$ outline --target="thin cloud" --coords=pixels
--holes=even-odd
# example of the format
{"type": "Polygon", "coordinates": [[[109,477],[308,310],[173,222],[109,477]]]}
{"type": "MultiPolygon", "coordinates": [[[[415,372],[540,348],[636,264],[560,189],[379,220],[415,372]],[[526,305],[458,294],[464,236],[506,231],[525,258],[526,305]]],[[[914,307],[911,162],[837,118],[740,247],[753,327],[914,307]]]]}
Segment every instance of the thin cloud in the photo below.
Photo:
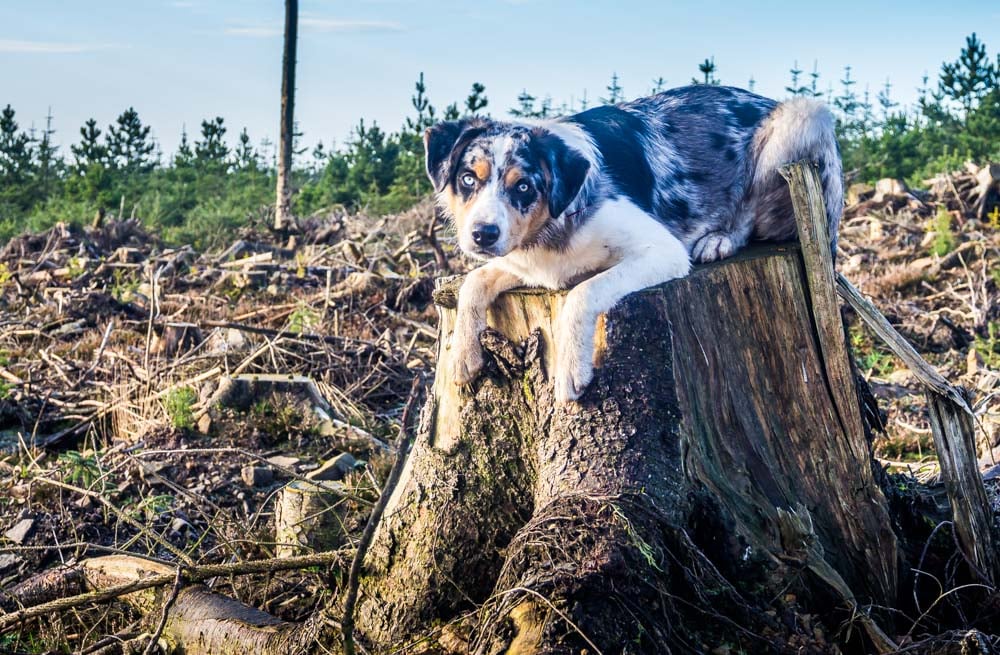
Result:
{"type": "Polygon", "coordinates": [[[233,27],[224,29],[224,34],[236,36],[259,38],[264,38],[278,36],[282,34],[281,30],[267,27],[233,27]]]}
{"type": "Polygon", "coordinates": [[[0,39],[0,53],[39,54],[74,54],[91,52],[118,47],[111,44],[89,44],[58,42],[47,42],[0,39]]]}
{"type": "Polygon", "coordinates": [[[315,18],[301,18],[300,25],[305,29],[318,32],[396,32],[403,31],[403,25],[397,22],[369,20],[350,20],[315,18]]]}
{"type": "MultiPolygon", "coordinates": [[[[405,28],[401,23],[390,21],[336,19],[309,17],[304,17],[299,20],[300,29],[304,32],[319,33],[381,33],[402,32],[405,28]]],[[[270,26],[240,26],[226,28],[223,33],[233,36],[256,38],[270,38],[279,36],[284,32],[282,28],[270,26]]]]}

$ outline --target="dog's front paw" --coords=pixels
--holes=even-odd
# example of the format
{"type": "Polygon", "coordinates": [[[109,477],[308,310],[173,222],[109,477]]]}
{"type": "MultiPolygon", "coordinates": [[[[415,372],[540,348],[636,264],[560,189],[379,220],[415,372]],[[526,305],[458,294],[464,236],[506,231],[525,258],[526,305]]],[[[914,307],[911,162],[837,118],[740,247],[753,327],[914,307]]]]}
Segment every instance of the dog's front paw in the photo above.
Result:
{"type": "Polygon", "coordinates": [[[565,403],[579,399],[593,378],[594,372],[593,368],[594,334],[596,317],[590,312],[582,289],[575,289],[569,293],[560,314],[556,334],[557,341],[554,377],[555,397],[557,402],[565,403]]]}
{"type": "Polygon", "coordinates": [[[557,356],[556,369],[554,375],[554,389],[556,401],[563,404],[578,400],[582,395],[593,378],[594,372],[591,353],[583,351],[566,343],[557,356]]]}
{"type": "Polygon", "coordinates": [[[483,367],[483,351],[477,334],[461,331],[456,331],[453,336],[450,352],[450,362],[452,378],[456,385],[469,385],[477,376],[483,367]]]}

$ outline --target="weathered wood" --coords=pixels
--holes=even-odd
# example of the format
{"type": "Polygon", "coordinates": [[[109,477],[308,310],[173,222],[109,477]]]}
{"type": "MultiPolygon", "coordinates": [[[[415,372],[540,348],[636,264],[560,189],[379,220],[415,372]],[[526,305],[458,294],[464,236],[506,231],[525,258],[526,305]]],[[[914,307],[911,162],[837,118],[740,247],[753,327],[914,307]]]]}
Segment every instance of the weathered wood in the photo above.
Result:
{"type": "Polygon", "coordinates": [[[720,266],[701,281],[675,284],[664,290],[671,302],[683,307],[699,297],[700,307],[675,318],[670,327],[674,346],[674,372],[685,423],[686,466],[709,489],[756,552],[799,561],[836,587],[852,589],[862,599],[880,603],[896,597],[897,548],[884,500],[868,465],[870,455],[860,421],[846,429],[828,378],[829,369],[818,332],[814,332],[801,263],[793,252],[783,257],[764,257],[749,265],[743,262],[720,266]],[[821,547],[814,553],[808,544],[787,543],[781,530],[782,512],[796,512],[815,532],[802,538],[821,547]]]}
{"type": "MultiPolygon", "coordinates": [[[[168,615],[163,637],[173,651],[194,655],[239,655],[250,652],[275,655],[307,652],[319,631],[319,624],[283,622],[268,614],[227,597],[212,593],[200,585],[191,585],[181,589],[168,615]]],[[[83,562],[88,587],[99,589],[140,581],[147,577],[176,575],[172,567],[129,556],[108,556],[83,562]]],[[[147,613],[158,611],[170,590],[169,586],[144,589],[124,597],[136,608],[147,613]]]]}
{"type": "Polygon", "coordinates": [[[859,315],[864,322],[895,355],[900,358],[923,385],[936,393],[947,397],[971,414],[972,411],[962,393],[952,385],[921,357],[909,342],[899,334],[873,304],[869,301],[842,275],[837,275],[837,292],[859,315]]]}
{"type": "Polygon", "coordinates": [[[820,178],[816,165],[804,161],[781,167],[780,172],[788,182],[796,219],[797,230],[808,287],[808,301],[821,350],[827,388],[834,398],[842,430],[847,434],[850,446],[859,449],[853,454],[855,459],[870,454],[866,441],[858,435],[863,435],[863,425],[854,385],[854,378],[840,314],[834,278],[833,253],[830,246],[832,242],[820,178]]]}
{"type": "Polygon", "coordinates": [[[925,387],[932,433],[941,470],[941,477],[947,491],[956,531],[965,557],[977,574],[992,585],[1000,581],[1000,554],[996,529],[976,457],[974,417],[964,390],[949,383],[913,349],[911,345],[892,327],[881,313],[842,275],[837,280],[840,294],[890,350],[903,361],[925,387]]]}

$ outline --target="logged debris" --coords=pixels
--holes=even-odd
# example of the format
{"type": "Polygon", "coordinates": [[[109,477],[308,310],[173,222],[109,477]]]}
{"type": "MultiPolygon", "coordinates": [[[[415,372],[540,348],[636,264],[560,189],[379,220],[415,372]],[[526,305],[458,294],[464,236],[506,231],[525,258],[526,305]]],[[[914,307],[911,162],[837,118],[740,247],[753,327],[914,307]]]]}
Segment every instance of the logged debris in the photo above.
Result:
{"type": "MultiPolygon", "coordinates": [[[[840,236],[839,269],[863,291],[918,351],[948,379],[972,389],[979,403],[974,407],[979,421],[978,449],[984,466],[1000,462],[1000,300],[1000,165],[992,164],[981,168],[969,163],[964,171],[927,180],[929,191],[912,190],[899,180],[882,180],[874,187],[852,186],[840,236]]],[[[888,416],[885,438],[876,442],[877,453],[896,468],[936,476],[936,467],[926,404],[919,385],[906,368],[873,340],[855,317],[848,315],[852,342],[861,372],[866,375],[888,416]]]]}
{"type": "MultiPolygon", "coordinates": [[[[96,227],[56,226],[46,232],[14,238],[0,250],[0,548],[0,589],[7,589],[58,563],[125,551],[167,563],[208,564],[265,559],[290,550],[275,531],[275,500],[288,483],[337,485],[339,493],[323,497],[338,534],[358,534],[375,499],[392,456],[389,445],[415,376],[424,380],[435,364],[437,335],[431,293],[445,246],[450,271],[464,268],[428,201],[401,215],[377,218],[339,213],[304,220],[290,242],[251,228],[226,250],[206,253],[166,246],[134,220],[106,220],[96,227]]],[[[83,648],[114,632],[133,632],[136,618],[125,606],[101,607],[0,631],[0,645],[21,648],[40,640],[52,648],[83,648]]],[[[332,586],[325,567],[274,575],[263,585],[244,578],[217,581],[218,590],[293,621],[307,616],[332,586]]],[[[311,553],[316,548],[295,543],[294,553],[311,553]]]]}
{"type": "MultiPolygon", "coordinates": [[[[139,555],[171,567],[230,566],[277,557],[307,557],[318,545],[342,553],[302,570],[275,569],[213,578],[211,589],[288,621],[301,621],[343,590],[349,561],[395,455],[391,447],[414,377],[429,381],[437,361],[437,323],[431,297],[435,278],[467,269],[429,200],[402,214],[378,218],[334,212],[304,219],[290,238],[250,227],[229,247],[213,253],[166,246],[136,220],[108,220],[87,228],[59,225],[43,233],[17,237],[0,249],[0,498],[0,590],[16,590],[64,563],[117,552],[139,555]],[[297,512],[309,520],[285,520],[297,512]]],[[[894,179],[850,188],[837,265],[942,374],[975,390],[984,466],[1000,454],[1000,199],[995,165],[935,178],[923,192],[894,179]]],[[[920,386],[847,312],[855,358],[887,415],[886,433],[875,441],[876,452],[901,475],[909,503],[918,487],[932,505],[936,473],[926,409],[920,386]]],[[[94,647],[111,634],[138,641],[154,630],[124,604],[82,606],[0,630],[0,645],[18,650],[94,647]]],[[[938,614],[929,614],[898,642],[917,653],[924,643],[970,644],[994,638],[966,632],[937,634],[938,614]]],[[[815,636],[814,652],[826,652],[829,627],[798,611],[790,597],[786,618],[815,636]]],[[[445,652],[460,652],[469,646],[460,621],[433,638],[445,652]]],[[[950,547],[935,527],[929,557],[950,547]]],[[[10,613],[18,604],[0,592],[0,608],[10,613]]],[[[995,501],[996,475],[986,483],[995,501]]]]}

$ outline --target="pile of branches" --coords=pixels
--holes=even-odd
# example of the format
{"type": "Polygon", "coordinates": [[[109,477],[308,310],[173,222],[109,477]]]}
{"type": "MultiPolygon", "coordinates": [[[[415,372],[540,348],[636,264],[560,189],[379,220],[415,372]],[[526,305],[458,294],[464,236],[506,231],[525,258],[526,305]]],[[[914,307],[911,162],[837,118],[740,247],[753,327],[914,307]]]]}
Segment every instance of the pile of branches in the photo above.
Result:
{"type": "Polygon", "coordinates": [[[198,390],[232,371],[307,375],[326,385],[349,419],[366,420],[397,409],[405,398],[414,371],[430,371],[435,359],[435,332],[429,306],[434,277],[451,268],[435,238],[427,238],[432,209],[422,205],[405,215],[374,220],[363,217],[341,217],[310,225],[287,243],[243,238],[221,253],[196,253],[190,247],[165,248],[134,220],[111,221],[94,230],[58,225],[44,233],[14,238],[0,253],[0,271],[4,308],[0,320],[0,372],[4,385],[1,428],[20,430],[29,446],[52,446],[97,428],[102,438],[123,436],[106,432],[100,421],[122,412],[123,395],[132,402],[141,388],[165,396],[173,389],[191,386],[198,390]]]}

